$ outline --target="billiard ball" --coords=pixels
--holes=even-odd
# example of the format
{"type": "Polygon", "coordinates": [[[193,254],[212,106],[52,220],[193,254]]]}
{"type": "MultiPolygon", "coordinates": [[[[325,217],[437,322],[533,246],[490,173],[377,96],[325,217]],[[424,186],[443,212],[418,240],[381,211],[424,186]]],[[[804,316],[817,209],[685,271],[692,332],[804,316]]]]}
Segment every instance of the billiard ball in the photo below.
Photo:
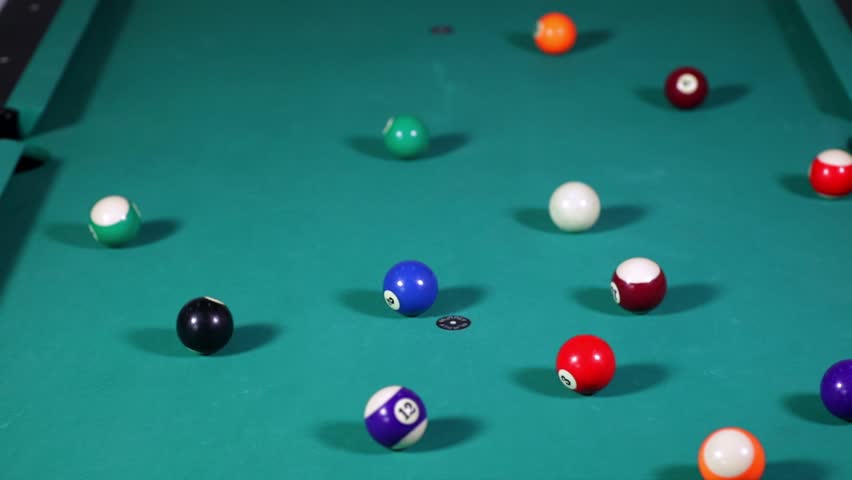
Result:
{"type": "Polygon", "coordinates": [[[636,257],[624,261],[618,265],[612,277],[610,286],[613,300],[624,309],[636,313],[644,313],[654,309],[663,301],[667,290],[667,281],[664,272],[656,262],[647,258],[636,257]]]}
{"type": "Polygon", "coordinates": [[[578,232],[590,229],[597,221],[600,215],[601,207],[600,200],[594,189],[582,182],[572,181],[560,185],[551,195],[549,203],[549,214],[552,221],[559,229],[569,232],[578,232]]]}
{"type": "Polygon", "coordinates": [[[556,359],[556,371],[559,379],[565,387],[584,395],[593,395],[607,386],[613,378],[616,368],[616,361],[614,353],[608,343],[601,338],[590,334],[581,334],[571,338],[562,345],[558,352],[556,359]]]}
{"type": "Polygon", "coordinates": [[[536,26],[536,30],[534,34],[534,40],[538,48],[543,52],[552,55],[557,55],[565,53],[569,51],[574,47],[577,37],[577,32],[576,25],[570,17],[562,13],[556,12],[549,12],[538,19],[536,26]]]}
{"type": "Polygon", "coordinates": [[[826,198],[835,198],[847,195],[852,191],[852,155],[843,150],[837,149],[831,149],[821,152],[811,163],[808,173],[809,180],[816,193],[826,198]]]}
{"type": "Polygon", "coordinates": [[[412,115],[398,115],[388,119],[382,132],[385,145],[389,152],[398,158],[407,159],[413,158],[421,155],[428,149],[430,140],[430,133],[424,122],[412,115]]]}
{"type": "Polygon", "coordinates": [[[98,243],[110,247],[117,247],[125,245],[135,238],[141,226],[141,214],[137,205],[123,196],[117,195],[110,195],[98,200],[90,210],[88,227],[91,234],[98,243]]]}
{"type": "Polygon", "coordinates": [[[829,367],[822,378],[820,390],[821,398],[824,405],[829,412],[835,416],[848,422],[852,422],[852,359],[846,359],[838,362],[829,367]]]}
{"type": "Polygon", "coordinates": [[[420,397],[410,389],[400,386],[389,386],[381,389],[370,397],[364,411],[364,418],[367,430],[373,439],[378,443],[392,450],[403,450],[415,444],[423,437],[428,425],[428,421],[426,408],[420,397]]]}
{"type": "Polygon", "coordinates": [[[666,80],[664,89],[666,97],[676,107],[682,109],[691,109],[697,107],[704,101],[708,94],[709,90],[709,84],[705,75],[699,70],[693,67],[680,67],[671,72],[666,80]]]}
{"type": "Polygon", "coordinates": [[[699,449],[698,460],[699,471],[704,480],[759,480],[763,474],[766,462],[764,449],[756,437],[751,433],[743,429],[735,427],[724,427],[710,434],[703,442],[699,449]]]}
{"type": "Polygon", "coordinates": [[[403,315],[411,317],[417,316],[423,313],[433,305],[438,295],[438,281],[433,271],[424,263],[413,260],[406,260],[393,265],[386,274],[383,283],[384,299],[389,308],[403,315]]]}
{"type": "Polygon", "coordinates": [[[210,355],[222,349],[231,339],[234,329],[233,317],[228,307],[219,300],[206,296],[192,299],[184,305],[178,313],[176,326],[179,339],[187,348],[203,355],[210,355]]]}

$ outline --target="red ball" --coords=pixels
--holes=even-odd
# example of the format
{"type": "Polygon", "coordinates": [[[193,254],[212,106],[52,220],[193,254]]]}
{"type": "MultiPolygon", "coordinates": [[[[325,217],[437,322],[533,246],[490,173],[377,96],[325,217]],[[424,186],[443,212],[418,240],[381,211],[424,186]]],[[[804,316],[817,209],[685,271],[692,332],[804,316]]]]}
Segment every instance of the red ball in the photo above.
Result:
{"type": "Polygon", "coordinates": [[[821,152],[812,162],[808,174],[810,182],[814,190],[820,195],[827,198],[833,198],[845,196],[852,192],[852,155],[840,149],[832,149],[821,152]]]}
{"type": "Polygon", "coordinates": [[[691,67],[682,67],[676,69],[670,73],[665,82],[665,94],[668,99],[675,107],[683,109],[691,109],[696,107],[702,103],[708,95],[709,89],[709,84],[704,74],[698,69],[691,67]]]}
{"type": "Polygon", "coordinates": [[[639,313],[647,312],[657,307],[664,299],[667,289],[667,281],[664,273],[657,263],[647,258],[636,257],[626,260],[618,266],[613,274],[610,287],[614,301],[628,311],[639,313]]]}
{"type": "Polygon", "coordinates": [[[602,339],[589,333],[573,337],[564,343],[557,354],[556,363],[556,371],[561,382],[568,388],[584,395],[591,395],[605,388],[613,378],[616,366],[615,356],[610,346],[602,339]]]}

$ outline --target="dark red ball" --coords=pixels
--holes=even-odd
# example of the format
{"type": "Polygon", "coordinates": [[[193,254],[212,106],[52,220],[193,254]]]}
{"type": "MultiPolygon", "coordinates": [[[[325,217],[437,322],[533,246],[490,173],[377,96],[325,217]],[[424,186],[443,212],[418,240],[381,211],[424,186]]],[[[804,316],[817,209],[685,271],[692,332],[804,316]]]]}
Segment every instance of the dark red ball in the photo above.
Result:
{"type": "Polygon", "coordinates": [[[706,98],[709,92],[709,84],[705,75],[699,70],[693,67],[680,67],[671,72],[667,78],[665,84],[665,94],[669,101],[676,107],[682,109],[692,109],[700,105],[706,98]]]}
{"type": "Polygon", "coordinates": [[[667,282],[665,274],[658,264],[652,260],[641,257],[636,257],[624,261],[618,266],[613,274],[610,285],[613,299],[616,303],[626,310],[637,313],[645,313],[657,307],[664,299],[667,289],[667,282]]]}

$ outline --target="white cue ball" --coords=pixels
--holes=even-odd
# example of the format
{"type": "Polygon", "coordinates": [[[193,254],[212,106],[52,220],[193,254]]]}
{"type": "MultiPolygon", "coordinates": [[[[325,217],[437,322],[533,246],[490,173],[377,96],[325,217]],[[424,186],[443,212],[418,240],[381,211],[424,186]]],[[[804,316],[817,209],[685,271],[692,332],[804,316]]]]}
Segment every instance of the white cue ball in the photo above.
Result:
{"type": "Polygon", "coordinates": [[[561,185],[551,194],[549,205],[549,214],[552,221],[560,230],[571,232],[578,232],[590,229],[597,221],[600,215],[601,205],[597,193],[589,186],[582,182],[572,181],[561,185]]]}

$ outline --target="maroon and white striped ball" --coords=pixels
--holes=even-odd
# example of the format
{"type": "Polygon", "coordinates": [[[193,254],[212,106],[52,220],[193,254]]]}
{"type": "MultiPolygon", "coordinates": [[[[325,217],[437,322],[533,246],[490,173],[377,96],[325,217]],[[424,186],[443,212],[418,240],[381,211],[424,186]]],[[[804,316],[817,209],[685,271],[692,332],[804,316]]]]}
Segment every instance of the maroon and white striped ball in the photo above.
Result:
{"type": "Polygon", "coordinates": [[[647,258],[637,257],[623,261],[615,270],[610,285],[614,301],[626,310],[637,313],[643,313],[655,309],[663,300],[667,290],[667,282],[664,272],[657,263],[647,258]]]}
{"type": "Polygon", "coordinates": [[[683,109],[693,109],[700,105],[705,99],[709,92],[709,84],[707,78],[701,71],[696,68],[687,66],[678,68],[671,72],[667,78],[664,87],[665,95],[672,104],[678,108],[683,109]]]}

